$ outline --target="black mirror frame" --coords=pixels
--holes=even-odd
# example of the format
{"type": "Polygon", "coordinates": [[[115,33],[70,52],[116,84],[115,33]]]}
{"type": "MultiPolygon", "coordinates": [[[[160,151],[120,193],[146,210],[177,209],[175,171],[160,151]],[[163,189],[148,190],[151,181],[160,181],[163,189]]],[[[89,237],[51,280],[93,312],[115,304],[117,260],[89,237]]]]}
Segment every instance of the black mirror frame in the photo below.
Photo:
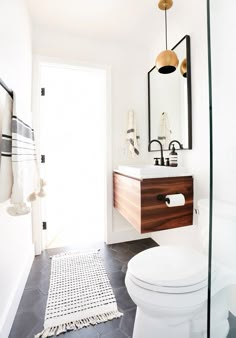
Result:
{"type": "MultiPolygon", "coordinates": [[[[187,90],[188,112],[188,142],[189,146],[190,147],[181,149],[182,150],[191,150],[192,148],[192,99],[191,78],[191,48],[190,37],[189,35],[185,35],[172,49],[173,51],[185,38],[186,40],[186,44],[187,72],[187,90]]],[[[150,74],[156,67],[154,66],[148,73],[148,143],[152,142],[151,141],[151,108],[150,87],[150,74]]],[[[147,151],[152,152],[152,149],[147,151]]]]}

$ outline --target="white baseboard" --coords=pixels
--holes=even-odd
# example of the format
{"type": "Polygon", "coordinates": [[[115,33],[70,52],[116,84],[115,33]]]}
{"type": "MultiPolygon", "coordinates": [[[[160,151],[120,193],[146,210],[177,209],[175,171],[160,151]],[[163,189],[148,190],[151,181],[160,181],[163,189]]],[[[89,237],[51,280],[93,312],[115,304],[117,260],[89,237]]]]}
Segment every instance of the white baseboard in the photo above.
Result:
{"type": "Polygon", "coordinates": [[[24,265],[22,266],[24,267],[21,274],[16,282],[15,287],[15,288],[12,292],[11,297],[9,297],[8,306],[7,306],[5,311],[5,315],[2,321],[2,327],[0,327],[0,338],[5,338],[9,336],[12,325],[19,305],[29,274],[31,268],[35,253],[34,245],[32,243],[32,246],[29,252],[29,255],[24,265]]]}
{"type": "Polygon", "coordinates": [[[130,229],[129,230],[113,232],[109,234],[107,241],[107,244],[112,244],[124,242],[149,238],[151,237],[151,233],[140,235],[136,230],[130,229]]]}

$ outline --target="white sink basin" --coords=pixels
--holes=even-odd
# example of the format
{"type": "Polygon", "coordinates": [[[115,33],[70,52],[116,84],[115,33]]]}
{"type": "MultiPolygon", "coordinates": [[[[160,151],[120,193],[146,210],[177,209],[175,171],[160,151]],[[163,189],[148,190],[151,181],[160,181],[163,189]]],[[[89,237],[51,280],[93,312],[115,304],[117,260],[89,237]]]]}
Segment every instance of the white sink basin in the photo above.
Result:
{"type": "Polygon", "coordinates": [[[154,178],[169,177],[186,176],[190,176],[192,175],[188,172],[187,172],[185,168],[181,167],[167,167],[163,166],[147,165],[119,165],[118,168],[117,172],[136,178],[154,178]]]}

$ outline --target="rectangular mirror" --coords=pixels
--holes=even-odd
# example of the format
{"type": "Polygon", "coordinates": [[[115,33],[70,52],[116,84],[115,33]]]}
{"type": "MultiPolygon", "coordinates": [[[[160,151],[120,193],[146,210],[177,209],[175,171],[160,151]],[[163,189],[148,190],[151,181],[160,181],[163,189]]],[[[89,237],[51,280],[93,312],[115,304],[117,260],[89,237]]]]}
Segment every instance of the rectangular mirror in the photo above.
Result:
{"type": "Polygon", "coordinates": [[[148,107],[149,129],[149,141],[156,139],[162,143],[164,150],[168,150],[169,143],[173,140],[178,140],[183,147],[183,149],[192,149],[192,115],[191,92],[191,73],[190,50],[190,36],[186,35],[171,49],[175,51],[179,60],[179,64],[177,68],[173,73],[167,74],[163,74],[159,73],[155,66],[148,72],[148,107]]]}

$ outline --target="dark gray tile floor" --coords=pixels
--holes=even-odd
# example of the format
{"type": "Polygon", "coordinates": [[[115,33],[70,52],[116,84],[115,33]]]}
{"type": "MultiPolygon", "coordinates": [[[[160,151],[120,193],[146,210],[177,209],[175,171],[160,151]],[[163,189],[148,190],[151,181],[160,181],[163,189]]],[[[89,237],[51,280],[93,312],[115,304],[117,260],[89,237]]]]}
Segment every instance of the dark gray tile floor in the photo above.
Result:
{"type": "MultiPolygon", "coordinates": [[[[104,258],[104,264],[114,291],[119,309],[125,316],[111,321],[61,335],[61,337],[70,338],[128,338],[132,337],[133,327],[136,310],[136,307],[127,293],[124,282],[125,275],[127,268],[127,262],[136,254],[146,249],[157,245],[152,239],[143,239],[145,240],[133,241],[119,244],[109,245],[102,243],[91,244],[88,248],[99,248],[101,256],[104,258]]],[[[51,263],[50,256],[65,251],[73,249],[84,249],[83,245],[78,247],[60,248],[47,250],[41,255],[36,257],[33,263],[29,277],[15,318],[9,338],[32,338],[43,329],[44,316],[46,305],[49,284],[51,263]]]]}
{"type": "MultiPolygon", "coordinates": [[[[125,275],[127,268],[127,262],[136,254],[146,249],[157,245],[152,239],[145,239],[144,240],[134,241],[112,245],[108,245],[101,243],[91,244],[88,248],[99,248],[101,254],[104,259],[104,264],[116,297],[119,310],[125,314],[122,318],[113,320],[105,323],[75,331],[62,334],[61,337],[70,338],[128,338],[132,337],[134,321],[136,311],[136,307],[127,293],[124,282],[125,275]]],[[[50,256],[62,252],[73,249],[84,249],[82,245],[78,247],[61,248],[46,250],[41,256],[37,256],[34,261],[31,270],[14,322],[9,338],[33,338],[36,333],[42,331],[48,291],[50,274],[51,263],[50,256]]],[[[229,315],[230,331],[227,338],[236,338],[236,318],[231,314],[229,315]]]]}
{"type": "Polygon", "coordinates": [[[230,312],[229,317],[230,330],[228,335],[227,338],[236,338],[236,318],[234,315],[233,317],[233,313],[232,315],[230,312]]]}

